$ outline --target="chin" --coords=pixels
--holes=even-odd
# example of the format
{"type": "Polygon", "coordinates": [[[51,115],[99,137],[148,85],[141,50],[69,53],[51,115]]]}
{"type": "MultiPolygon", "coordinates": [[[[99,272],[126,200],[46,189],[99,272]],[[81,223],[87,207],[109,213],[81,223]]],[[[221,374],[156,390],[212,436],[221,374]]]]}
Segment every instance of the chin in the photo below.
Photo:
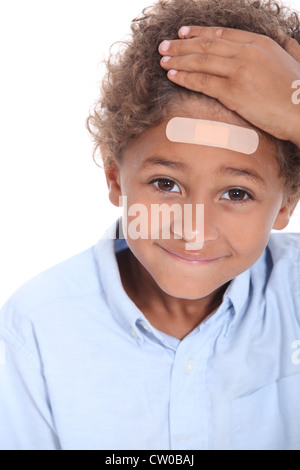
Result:
{"type": "MultiPolygon", "coordinates": [[[[215,291],[218,287],[213,288],[215,289],[203,289],[203,287],[199,290],[199,285],[194,287],[194,288],[190,285],[182,285],[185,283],[182,283],[178,287],[174,282],[171,286],[169,281],[167,285],[163,283],[159,283],[156,281],[160,289],[166,294],[172,297],[185,300],[197,300],[206,297],[215,291]]],[[[187,280],[186,284],[188,284],[187,280]]]]}

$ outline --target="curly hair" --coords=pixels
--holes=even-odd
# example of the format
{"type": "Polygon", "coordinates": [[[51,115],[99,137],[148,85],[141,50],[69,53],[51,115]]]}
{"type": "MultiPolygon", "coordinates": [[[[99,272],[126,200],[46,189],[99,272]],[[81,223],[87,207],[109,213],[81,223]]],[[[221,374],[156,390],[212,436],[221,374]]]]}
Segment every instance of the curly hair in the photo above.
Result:
{"type": "MultiPolygon", "coordinates": [[[[166,39],[178,39],[178,30],[184,25],[207,26],[217,26],[244,30],[268,36],[284,48],[289,37],[294,38],[300,43],[300,20],[297,13],[273,0],[160,0],[152,6],[144,9],[141,16],[133,20],[131,26],[131,35],[116,54],[111,53],[106,63],[107,72],[102,82],[101,94],[87,120],[87,127],[94,140],[94,157],[99,150],[105,167],[110,166],[113,159],[121,161],[123,151],[131,141],[141,135],[146,129],[160,124],[166,116],[171,102],[180,96],[203,95],[183,88],[169,81],[166,73],[160,65],[161,56],[158,51],[159,44],[166,39]]],[[[279,174],[284,177],[289,196],[300,197],[300,151],[292,142],[276,139],[278,148],[279,174]]],[[[261,132],[270,138],[269,134],[261,132]]]]}

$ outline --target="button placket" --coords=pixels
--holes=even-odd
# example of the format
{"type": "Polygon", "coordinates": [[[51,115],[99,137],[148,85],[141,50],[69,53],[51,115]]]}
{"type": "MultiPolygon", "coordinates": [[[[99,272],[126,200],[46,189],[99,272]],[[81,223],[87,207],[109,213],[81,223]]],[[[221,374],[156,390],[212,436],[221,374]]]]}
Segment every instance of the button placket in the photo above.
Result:
{"type": "Polygon", "coordinates": [[[209,447],[209,431],[208,427],[209,419],[209,401],[207,389],[206,376],[208,351],[206,339],[199,348],[199,336],[197,335],[182,341],[177,350],[174,359],[170,387],[170,445],[172,450],[187,450],[204,449],[209,447]]]}
{"type": "Polygon", "coordinates": [[[139,339],[140,339],[138,334],[135,330],[134,328],[130,328],[130,331],[131,335],[133,338],[138,340],[139,339]]]}
{"type": "Polygon", "coordinates": [[[185,365],[184,370],[186,374],[189,374],[194,370],[195,364],[193,360],[188,360],[185,365]]]}
{"type": "Polygon", "coordinates": [[[151,329],[150,328],[146,323],[146,322],[142,320],[140,323],[142,327],[146,332],[151,333],[151,329]]]}

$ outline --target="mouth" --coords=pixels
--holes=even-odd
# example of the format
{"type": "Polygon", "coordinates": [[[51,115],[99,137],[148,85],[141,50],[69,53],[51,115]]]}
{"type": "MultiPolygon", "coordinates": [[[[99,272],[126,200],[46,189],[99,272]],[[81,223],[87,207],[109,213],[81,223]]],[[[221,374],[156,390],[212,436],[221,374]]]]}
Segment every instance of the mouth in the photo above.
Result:
{"type": "Polygon", "coordinates": [[[172,258],[182,262],[194,265],[205,265],[219,260],[223,258],[223,256],[221,257],[208,257],[199,252],[174,251],[161,246],[162,245],[158,245],[162,250],[172,257],[172,258]]]}

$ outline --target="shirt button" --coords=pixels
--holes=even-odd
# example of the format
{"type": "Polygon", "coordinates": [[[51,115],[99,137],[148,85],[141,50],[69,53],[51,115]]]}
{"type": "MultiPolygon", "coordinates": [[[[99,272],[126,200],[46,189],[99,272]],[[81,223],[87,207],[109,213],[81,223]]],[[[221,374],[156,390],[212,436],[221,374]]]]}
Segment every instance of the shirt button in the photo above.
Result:
{"type": "Polygon", "coordinates": [[[147,324],[143,321],[141,321],[141,325],[145,331],[148,331],[146,332],[151,333],[151,331],[147,324]]]}
{"type": "Polygon", "coordinates": [[[138,339],[139,339],[139,337],[137,333],[134,329],[135,328],[131,328],[130,331],[133,338],[138,339]]]}
{"type": "Polygon", "coordinates": [[[185,368],[184,369],[185,373],[189,374],[193,371],[194,367],[194,361],[192,360],[190,360],[185,364],[185,368]]]}

